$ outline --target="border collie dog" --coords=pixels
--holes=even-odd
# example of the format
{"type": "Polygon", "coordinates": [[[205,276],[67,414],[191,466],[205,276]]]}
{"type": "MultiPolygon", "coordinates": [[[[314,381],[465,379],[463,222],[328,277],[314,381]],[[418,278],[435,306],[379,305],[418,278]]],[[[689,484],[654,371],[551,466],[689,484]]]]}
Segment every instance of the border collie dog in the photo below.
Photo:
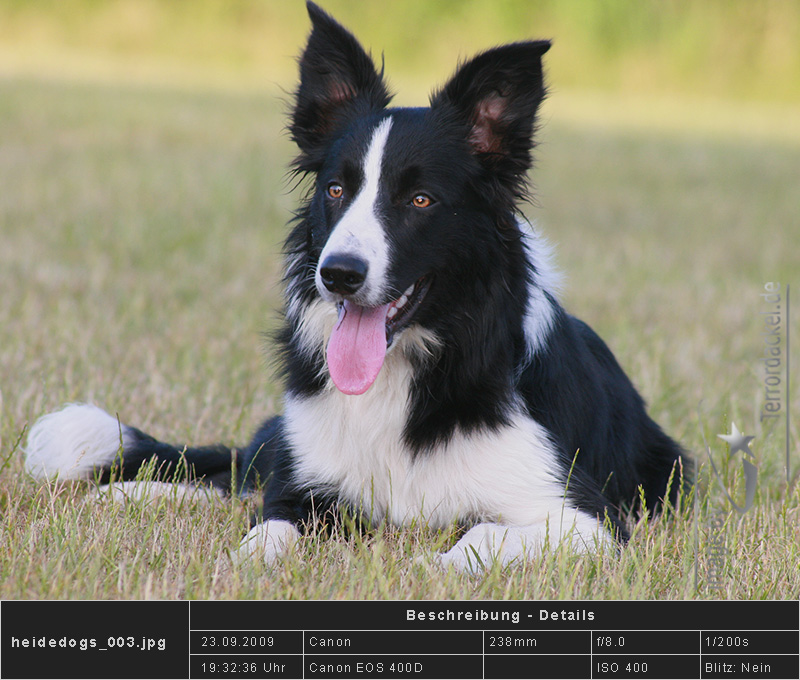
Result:
{"type": "Polygon", "coordinates": [[[491,49],[462,64],[426,108],[392,108],[384,77],[354,36],[313,3],[307,3],[313,28],[300,61],[300,83],[294,99],[289,129],[299,151],[293,170],[312,181],[285,246],[285,304],[279,337],[285,383],[284,413],[265,421],[247,448],[173,446],[162,443],[91,405],[73,404],[42,418],[32,427],[26,449],[28,471],[41,477],[135,480],[140,467],[153,458],[158,481],[210,485],[232,493],[263,492],[263,502],[235,557],[276,561],[329,512],[344,509],[369,523],[457,525],[468,529],[440,561],[463,570],[532,557],[563,542],[576,551],[598,550],[627,539],[620,512],[674,506],[691,466],[681,449],[646,414],[644,403],[606,345],[587,325],[567,314],[557,301],[547,245],[521,215],[518,204],[526,198],[536,112],[544,94],[542,59],[549,41],[520,42],[491,49]]]}

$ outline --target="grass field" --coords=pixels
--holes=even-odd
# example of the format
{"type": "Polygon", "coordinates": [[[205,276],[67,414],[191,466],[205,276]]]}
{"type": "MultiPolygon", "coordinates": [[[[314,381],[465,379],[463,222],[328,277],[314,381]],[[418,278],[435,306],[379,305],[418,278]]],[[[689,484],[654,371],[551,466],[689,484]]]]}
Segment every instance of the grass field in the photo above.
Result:
{"type": "MultiPolygon", "coordinates": [[[[305,541],[301,552],[270,572],[259,565],[231,566],[226,551],[235,548],[246,526],[246,509],[240,501],[201,507],[177,499],[117,505],[97,498],[89,484],[35,482],[23,473],[21,448],[27,427],[39,416],[69,401],[91,401],[164,440],[199,443],[218,441],[243,443],[264,416],[281,408],[265,333],[273,326],[280,295],[278,250],[294,200],[283,172],[292,150],[282,131],[282,102],[272,94],[64,83],[8,76],[0,84],[0,598],[799,598],[800,592],[800,488],[785,481],[783,424],[762,428],[765,283],[800,284],[800,207],[797,189],[800,149],[796,110],[673,101],[662,107],[556,92],[546,107],[536,170],[537,202],[525,210],[557,246],[559,264],[566,274],[564,303],[603,334],[651,406],[652,415],[701,461],[698,513],[667,521],[641,521],[619,557],[552,554],[537,562],[473,577],[446,572],[418,558],[450,544],[454,536],[418,527],[404,532],[387,528],[362,538],[305,541]],[[730,431],[731,421],[753,436],[759,477],[755,507],[741,517],[732,511],[705,464],[704,435],[731,489],[742,489],[738,464],[715,434],[730,431]],[[726,553],[715,558],[712,518],[721,516],[726,553]]],[[[791,437],[797,443],[800,399],[795,388],[791,437]]],[[[792,323],[794,338],[800,337],[799,310],[792,323]]],[[[792,469],[800,470],[796,446],[792,469]]]]}

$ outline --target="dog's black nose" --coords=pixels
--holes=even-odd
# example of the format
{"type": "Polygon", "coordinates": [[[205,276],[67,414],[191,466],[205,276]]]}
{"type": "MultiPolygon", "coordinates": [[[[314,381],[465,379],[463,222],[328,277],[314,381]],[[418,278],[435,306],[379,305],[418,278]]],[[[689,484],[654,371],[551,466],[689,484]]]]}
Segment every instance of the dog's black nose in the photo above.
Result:
{"type": "Polygon", "coordinates": [[[368,265],[364,260],[348,255],[333,254],[326,257],[320,268],[320,276],[323,283],[330,292],[346,295],[351,295],[357,292],[362,286],[367,277],[368,265]]]}

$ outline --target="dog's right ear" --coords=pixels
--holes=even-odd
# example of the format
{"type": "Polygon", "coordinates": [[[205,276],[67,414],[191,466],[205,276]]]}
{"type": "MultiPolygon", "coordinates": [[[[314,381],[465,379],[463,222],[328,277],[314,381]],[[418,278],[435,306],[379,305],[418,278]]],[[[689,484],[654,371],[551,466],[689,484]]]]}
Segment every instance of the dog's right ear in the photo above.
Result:
{"type": "Polygon", "coordinates": [[[331,133],[351,116],[381,110],[388,104],[391,98],[381,73],[378,73],[371,58],[352,34],[314,3],[309,1],[306,6],[312,23],[312,30],[306,47],[300,59],[300,84],[297,91],[289,129],[293,140],[302,152],[295,165],[299,171],[314,171],[318,169],[322,151],[331,133]]]}

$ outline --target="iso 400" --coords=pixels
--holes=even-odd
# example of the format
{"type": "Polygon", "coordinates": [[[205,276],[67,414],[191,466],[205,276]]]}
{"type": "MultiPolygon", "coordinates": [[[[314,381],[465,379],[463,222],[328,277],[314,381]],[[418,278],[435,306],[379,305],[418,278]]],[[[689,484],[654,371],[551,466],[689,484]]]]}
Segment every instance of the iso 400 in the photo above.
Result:
{"type": "Polygon", "coordinates": [[[621,670],[627,673],[646,673],[648,669],[648,664],[645,662],[629,662],[624,664],[620,664],[616,662],[602,661],[598,661],[595,668],[595,672],[601,674],[616,674],[621,670]]]}

